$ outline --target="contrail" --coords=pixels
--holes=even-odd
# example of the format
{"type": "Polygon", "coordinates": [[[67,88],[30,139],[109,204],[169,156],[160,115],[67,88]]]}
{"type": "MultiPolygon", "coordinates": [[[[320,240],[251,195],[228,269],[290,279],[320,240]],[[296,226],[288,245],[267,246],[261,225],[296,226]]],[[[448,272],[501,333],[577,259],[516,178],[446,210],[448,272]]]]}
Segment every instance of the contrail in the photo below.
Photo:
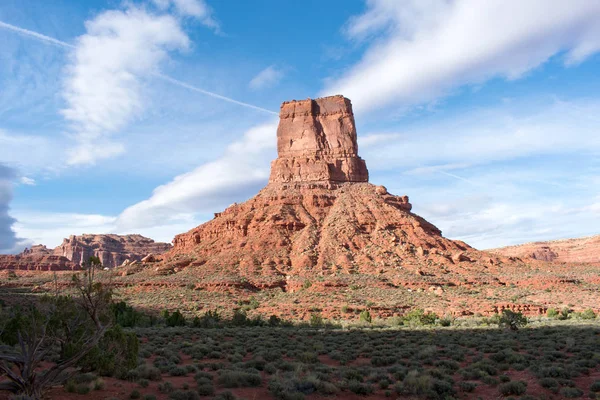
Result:
{"type": "Polygon", "coordinates": [[[250,104],[246,103],[230,98],[199,88],[159,73],[154,73],[153,75],[165,81],[178,86],[194,91],[222,100],[253,109],[271,114],[278,115],[276,112],[250,104]]]}
{"type": "MultiPolygon", "coordinates": [[[[215,98],[259,111],[271,114],[278,115],[276,112],[250,104],[243,102],[212,92],[202,89],[159,73],[155,73],[153,76],[177,86],[181,87],[215,98]]],[[[0,21],[0,29],[5,29],[40,41],[47,44],[51,44],[65,48],[71,49],[76,48],[76,46],[60,40],[32,31],[22,28],[0,21]]]]}
{"type": "Polygon", "coordinates": [[[22,28],[0,21],[0,28],[6,29],[28,37],[34,38],[43,42],[67,48],[75,48],[75,46],[70,44],[48,36],[32,31],[22,28]]]}

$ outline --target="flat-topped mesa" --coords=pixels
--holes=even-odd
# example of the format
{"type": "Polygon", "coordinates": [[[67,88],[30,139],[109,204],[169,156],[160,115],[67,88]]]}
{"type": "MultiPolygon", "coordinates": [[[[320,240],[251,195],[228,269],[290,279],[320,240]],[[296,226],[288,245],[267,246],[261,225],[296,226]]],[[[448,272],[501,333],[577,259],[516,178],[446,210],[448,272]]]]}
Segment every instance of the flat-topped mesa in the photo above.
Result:
{"type": "Polygon", "coordinates": [[[271,163],[270,183],[281,182],[368,182],[368,172],[365,161],[358,156],[357,136],[351,101],[340,95],[323,98],[284,102],[281,107],[277,136],[278,158],[271,163]]]}

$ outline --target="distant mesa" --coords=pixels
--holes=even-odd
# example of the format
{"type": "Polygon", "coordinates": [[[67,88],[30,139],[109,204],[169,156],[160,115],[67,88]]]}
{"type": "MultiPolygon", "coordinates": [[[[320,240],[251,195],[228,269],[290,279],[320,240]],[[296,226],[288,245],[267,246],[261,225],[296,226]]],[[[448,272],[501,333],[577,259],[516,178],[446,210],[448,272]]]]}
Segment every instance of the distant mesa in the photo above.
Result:
{"type": "Polygon", "coordinates": [[[56,271],[63,270],[77,270],[93,256],[99,258],[104,268],[113,268],[129,262],[140,261],[149,255],[157,256],[171,249],[171,244],[155,242],[151,239],[136,234],[132,235],[98,234],[85,234],[78,236],[73,235],[63,240],[62,244],[54,249],[49,249],[44,245],[35,245],[18,255],[0,255],[0,269],[31,270],[56,271]]]}
{"type": "Polygon", "coordinates": [[[576,263],[600,263],[600,235],[596,235],[587,237],[528,243],[489,250],[490,252],[510,257],[517,257],[525,259],[538,260],[550,262],[576,263]]]}

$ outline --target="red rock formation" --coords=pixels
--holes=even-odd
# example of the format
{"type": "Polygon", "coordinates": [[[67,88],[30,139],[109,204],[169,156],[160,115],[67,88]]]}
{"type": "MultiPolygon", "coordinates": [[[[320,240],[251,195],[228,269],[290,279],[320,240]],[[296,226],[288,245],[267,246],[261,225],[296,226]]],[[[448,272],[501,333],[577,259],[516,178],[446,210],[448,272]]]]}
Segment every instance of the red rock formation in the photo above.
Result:
{"type": "Polygon", "coordinates": [[[350,101],[341,95],[322,99],[287,102],[282,105],[278,130],[278,158],[273,162],[270,183],[254,197],[245,203],[232,205],[212,220],[184,234],[177,235],[173,241],[174,247],[166,256],[171,264],[177,260],[177,269],[187,265],[196,266],[200,275],[240,275],[251,278],[260,286],[260,280],[274,277],[368,273],[380,269],[387,270],[425,263],[465,264],[485,258],[487,266],[491,257],[473,249],[464,243],[444,238],[436,227],[413,213],[407,196],[396,196],[388,193],[385,187],[369,184],[365,162],[358,157],[356,133],[350,101]]]}
{"type": "Polygon", "coordinates": [[[0,270],[21,270],[44,271],[61,271],[76,270],[80,269],[79,265],[69,260],[65,257],[45,254],[22,254],[18,255],[0,255],[0,270]]]}
{"type": "Polygon", "coordinates": [[[272,164],[270,182],[307,182],[311,181],[346,182],[368,182],[368,173],[365,162],[358,156],[357,137],[354,118],[350,101],[342,96],[334,96],[320,99],[285,102],[281,105],[280,120],[277,132],[278,157],[272,164]]]}
{"type": "Polygon", "coordinates": [[[82,264],[88,261],[91,256],[95,256],[99,258],[104,267],[112,268],[120,265],[126,260],[135,261],[139,261],[149,254],[158,255],[170,250],[171,246],[166,243],[155,242],[151,239],[136,234],[130,235],[100,234],[102,235],[85,234],[80,236],[73,235],[64,240],[62,244],[53,250],[53,254],[65,257],[70,260],[78,264],[82,264]]]}
{"type": "Polygon", "coordinates": [[[489,250],[491,252],[510,257],[517,257],[525,259],[530,259],[553,262],[561,262],[596,263],[600,263],[600,235],[588,237],[541,242],[528,243],[489,250]]]}

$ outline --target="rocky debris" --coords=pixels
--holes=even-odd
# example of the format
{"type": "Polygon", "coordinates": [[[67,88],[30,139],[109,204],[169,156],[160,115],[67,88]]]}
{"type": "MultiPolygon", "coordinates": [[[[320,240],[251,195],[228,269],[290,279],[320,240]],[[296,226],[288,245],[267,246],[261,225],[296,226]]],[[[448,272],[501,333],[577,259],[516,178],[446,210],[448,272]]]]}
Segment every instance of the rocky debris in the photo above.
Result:
{"type": "Polygon", "coordinates": [[[358,156],[356,130],[350,101],[341,95],[321,99],[286,102],[282,105],[277,133],[278,157],[272,164],[270,183],[250,200],[229,207],[210,221],[174,238],[172,250],[165,254],[165,265],[187,260],[180,268],[193,268],[199,275],[228,274],[252,278],[255,285],[274,277],[372,273],[408,269],[427,276],[432,274],[413,266],[463,264],[483,258],[489,261],[490,255],[474,250],[465,243],[444,238],[438,228],[412,212],[408,197],[391,195],[385,187],[368,183],[368,173],[365,162],[358,156]]]}
{"type": "Polygon", "coordinates": [[[159,261],[159,260],[156,256],[152,254],[148,254],[148,255],[142,258],[141,261],[143,263],[151,263],[159,261]]]}
{"type": "Polygon", "coordinates": [[[541,242],[528,243],[489,250],[490,252],[502,255],[508,257],[517,257],[523,259],[530,259],[551,262],[556,262],[571,263],[575,262],[582,263],[600,263],[600,235],[588,237],[541,242]]]}
{"type": "Polygon", "coordinates": [[[171,249],[171,245],[165,243],[155,242],[151,239],[136,234],[130,235],[101,234],[101,235],[84,234],[80,236],[73,235],[64,240],[62,244],[53,250],[53,254],[62,256],[78,264],[83,264],[87,262],[91,256],[95,256],[99,258],[103,266],[111,268],[122,265],[127,259],[131,262],[140,260],[149,254],[161,254],[171,249]]]}
{"type": "Polygon", "coordinates": [[[368,182],[368,173],[365,162],[358,156],[357,135],[352,107],[350,101],[342,96],[334,96],[324,98],[285,102],[281,106],[280,121],[277,131],[278,158],[272,162],[270,183],[293,182],[368,182]]]}
{"type": "Polygon", "coordinates": [[[41,271],[66,271],[79,270],[80,266],[65,257],[53,255],[25,253],[27,254],[11,255],[0,255],[0,270],[18,270],[41,271]]]}

